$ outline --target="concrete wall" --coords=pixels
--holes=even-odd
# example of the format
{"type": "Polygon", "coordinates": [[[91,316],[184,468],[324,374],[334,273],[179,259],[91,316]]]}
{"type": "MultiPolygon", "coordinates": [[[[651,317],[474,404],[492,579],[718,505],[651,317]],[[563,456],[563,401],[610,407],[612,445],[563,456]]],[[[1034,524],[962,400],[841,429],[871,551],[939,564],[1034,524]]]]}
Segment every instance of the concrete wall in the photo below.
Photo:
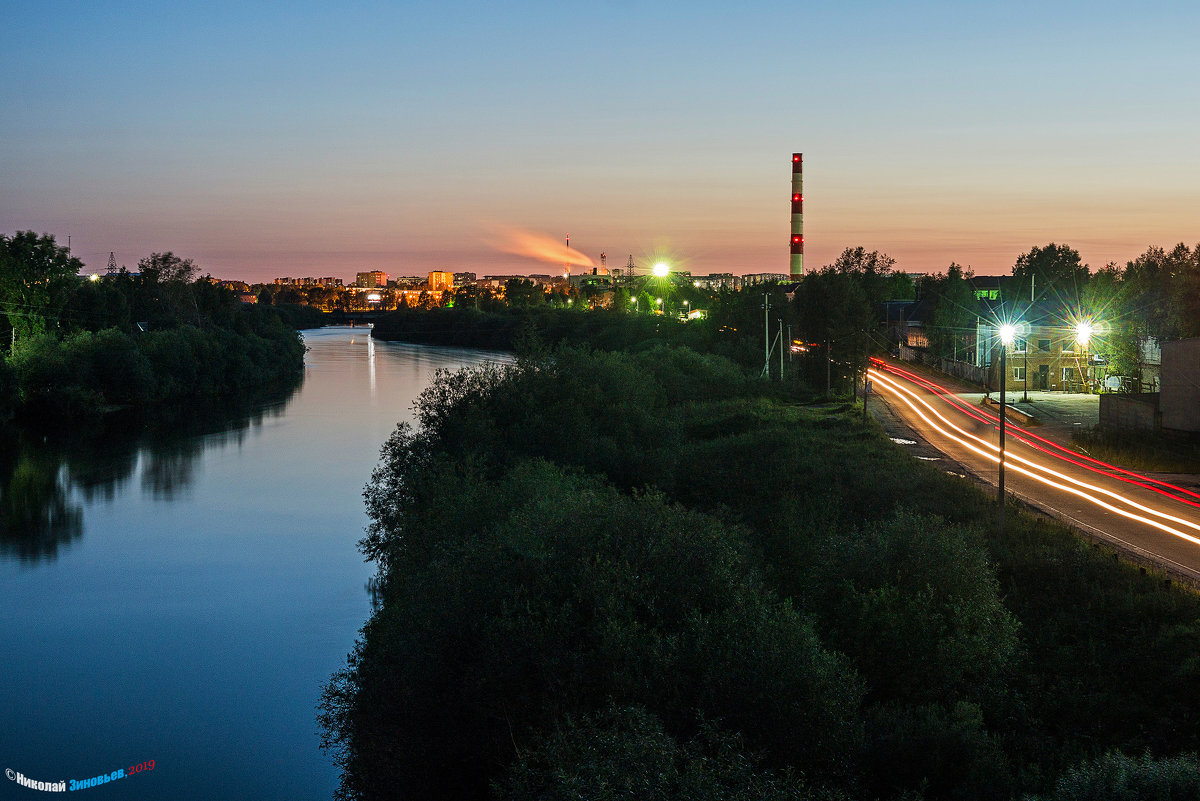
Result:
{"type": "Polygon", "coordinates": [[[1167,429],[1200,433],[1200,337],[1181,340],[1161,343],[1161,395],[1160,406],[1162,427],[1167,429]]]}
{"type": "Polygon", "coordinates": [[[1151,431],[1158,429],[1158,413],[1159,395],[1155,393],[1129,394],[1102,393],[1099,398],[1099,422],[1101,426],[1125,430],[1144,430],[1151,431]]]}

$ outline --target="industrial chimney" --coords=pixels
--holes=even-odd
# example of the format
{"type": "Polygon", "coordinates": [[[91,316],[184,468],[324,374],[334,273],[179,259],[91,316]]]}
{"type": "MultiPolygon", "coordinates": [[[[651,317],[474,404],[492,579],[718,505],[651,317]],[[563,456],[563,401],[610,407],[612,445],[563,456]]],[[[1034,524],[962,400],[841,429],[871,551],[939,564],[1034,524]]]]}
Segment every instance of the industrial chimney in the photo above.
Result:
{"type": "Polygon", "coordinates": [[[791,234],[790,247],[790,275],[792,279],[799,279],[804,273],[803,260],[804,246],[802,205],[803,201],[802,154],[794,152],[792,162],[791,234]]]}

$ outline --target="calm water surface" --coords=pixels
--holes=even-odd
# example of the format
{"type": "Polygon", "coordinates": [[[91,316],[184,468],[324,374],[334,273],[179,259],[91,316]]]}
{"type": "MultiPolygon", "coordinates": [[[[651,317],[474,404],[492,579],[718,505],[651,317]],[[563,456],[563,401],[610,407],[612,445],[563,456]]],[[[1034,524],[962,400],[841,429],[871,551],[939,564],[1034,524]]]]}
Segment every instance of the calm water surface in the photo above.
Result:
{"type": "MultiPolygon", "coordinates": [[[[83,779],[153,759],[153,771],[85,791],[91,799],[327,799],[336,787],[337,772],[320,751],[314,710],[327,677],[342,665],[370,608],[365,586],[372,572],[355,547],[366,521],[361,495],[382,443],[400,420],[411,419],[411,403],[440,367],[454,368],[504,356],[478,351],[372,342],[364,329],[334,328],[308,332],[305,383],[289,398],[200,433],[185,433],[202,422],[187,419],[153,435],[110,439],[83,447],[57,447],[29,438],[3,445],[0,462],[0,612],[4,642],[0,655],[0,766],[39,780],[83,779]]],[[[0,798],[39,795],[3,778],[0,798]]]]}

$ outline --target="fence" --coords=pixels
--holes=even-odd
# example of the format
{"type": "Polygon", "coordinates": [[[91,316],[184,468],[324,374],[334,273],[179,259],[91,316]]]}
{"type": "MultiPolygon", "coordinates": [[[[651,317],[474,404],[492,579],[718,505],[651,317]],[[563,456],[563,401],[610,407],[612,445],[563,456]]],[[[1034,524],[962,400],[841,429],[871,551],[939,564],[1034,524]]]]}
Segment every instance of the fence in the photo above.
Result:
{"type": "Polygon", "coordinates": [[[1157,430],[1160,426],[1159,393],[1124,394],[1116,393],[1102,393],[1099,399],[1099,422],[1101,426],[1125,430],[1157,430]]]}
{"type": "Polygon", "coordinates": [[[970,363],[937,357],[923,350],[915,349],[902,344],[899,347],[899,355],[902,360],[928,365],[942,372],[973,383],[982,384],[987,383],[987,369],[970,363]]]}

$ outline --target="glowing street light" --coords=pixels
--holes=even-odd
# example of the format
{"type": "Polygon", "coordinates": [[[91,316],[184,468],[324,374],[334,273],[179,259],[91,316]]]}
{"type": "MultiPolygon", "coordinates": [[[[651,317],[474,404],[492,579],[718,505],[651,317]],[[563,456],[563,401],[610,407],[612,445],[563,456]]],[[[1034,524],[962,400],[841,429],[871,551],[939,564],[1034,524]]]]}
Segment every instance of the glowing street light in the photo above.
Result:
{"type": "Polygon", "coordinates": [[[1094,329],[1090,322],[1086,320],[1083,320],[1078,322],[1075,328],[1077,341],[1081,346],[1083,353],[1083,360],[1081,370],[1082,373],[1081,378],[1085,391],[1089,390],[1089,374],[1090,370],[1089,366],[1087,348],[1094,329]]]}
{"type": "Polygon", "coordinates": [[[668,276],[670,272],[669,265],[665,262],[658,262],[653,266],[652,271],[654,276],[660,278],[664,278],[668,276]]]}
{"type": "Polygon", "coordinates": [[[999,508],[998,526],[1001,537],[1004,528],[1005,478],[1005,444],[1006,422],[1006,394],[1005,390],[1007,381],[1006,350],[1014,341],[1016,330],[1014,326],[1006,323],[1000,326],[999,331],[1001,343],[1000,354],[1000,412],[999,435],[999,484],[998,488],[999,508]]]}

